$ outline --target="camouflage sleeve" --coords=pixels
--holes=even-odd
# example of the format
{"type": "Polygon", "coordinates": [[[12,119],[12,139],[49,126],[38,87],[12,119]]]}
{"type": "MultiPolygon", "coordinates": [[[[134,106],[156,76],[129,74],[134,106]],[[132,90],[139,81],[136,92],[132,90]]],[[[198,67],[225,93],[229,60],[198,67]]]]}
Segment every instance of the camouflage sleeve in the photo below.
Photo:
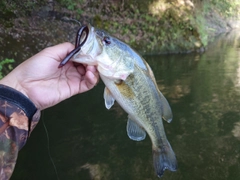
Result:
{"type": "Polygon", "coordinates": [[[21,93],[9,87],[0,84],[0,180],[6,180],[10,178],[14,169],[16,162],[19,150],[24,146],[31,131],[35,127],[39,120],[40,116],[40,111],[38,111],[33,103],[25,96],[21,93]]]}

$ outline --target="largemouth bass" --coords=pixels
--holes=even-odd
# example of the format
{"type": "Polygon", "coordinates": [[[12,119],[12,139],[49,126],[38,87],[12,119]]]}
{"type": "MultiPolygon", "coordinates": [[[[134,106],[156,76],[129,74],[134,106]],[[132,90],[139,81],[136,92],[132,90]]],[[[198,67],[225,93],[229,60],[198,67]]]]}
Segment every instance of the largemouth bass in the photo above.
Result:
{"type": "Polygon", "coordinates": [[[85,39],[85,42],[80,51],[75,54],[71,60],[80,63],[91,65],[96,65],[102,80],[106,86],[104,92],[105,105],[107,109],[111,108],[116,100],[128,115],[127,129],[127,133],[130,139],[137,141],[145,139],[147,131],[152,143],[153,162],[156,173],[160,178],[166,169],[172,171],[176,171],[177,167],[177,161],[171,146],[168,141],[164,129],[162,119],[163,119],[170,123],[172,119],[172,111],[167,101],[158,88],[156,82],[154,75],[150,67],[145,60],[126,44],[118,39],[111,36],[104,31],[100,30],[88,25],[88,35],[85,39]]]}

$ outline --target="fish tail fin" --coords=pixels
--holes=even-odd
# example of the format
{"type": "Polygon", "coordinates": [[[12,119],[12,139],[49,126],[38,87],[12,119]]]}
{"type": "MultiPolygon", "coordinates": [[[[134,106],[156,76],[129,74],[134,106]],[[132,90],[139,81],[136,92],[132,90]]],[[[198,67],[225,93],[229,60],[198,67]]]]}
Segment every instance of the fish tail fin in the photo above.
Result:
{"type": "Polygon", "coordinates": [[[158,148],[153,148],[153,161],[156,174],[157,172],[158,177],[162,177],[163,174],[166,169],[170,170],[171,171],[176,171],[177,169],[177,162],[175,154],[172,149],[171,146],[168,141],[162,147],[158,148]]]}

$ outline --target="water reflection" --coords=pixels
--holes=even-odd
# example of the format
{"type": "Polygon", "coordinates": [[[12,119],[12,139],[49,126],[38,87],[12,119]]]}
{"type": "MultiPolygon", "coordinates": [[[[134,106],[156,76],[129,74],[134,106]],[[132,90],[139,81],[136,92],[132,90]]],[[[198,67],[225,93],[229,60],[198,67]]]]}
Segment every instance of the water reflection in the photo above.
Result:
{"type": "MultiPolygon", "coordinates": [[[[167,136],[177,156],[179,167],[177,172],[166,172],[161,179],[176,180],[192,179],[197,180],[209,179],[214,180],[234,180],[240,178],[240,110],[240,94],[239,87],[240,77],[239,62],[240,58],[239,37],[238,32],[233,32],[219,37],[209,46],[208,51],[202,54],[187,54],[152,56],[145,56],[156,76],[158,86],[169,101],[173,111],[174,118],[171,124],[164,123],[167,136]]],[[[76,96],[54,107],[44,111],[42,118],[45,122],[49,132],[51,154],[57,168],[60,179],[112,179],[116,180],[127,179],[149,180],[158,179],[155,174],[152,163],[151,143],[149,138],[141,142],[135,142],[128,139],[126,132],[126,125],[127,115],[116,103],[110,111],[105,109],[103,99],[104,84],[100,83],[90,92],[76,96]]],[[[48,154],[46,135],[42,123],[40,123],[24,148],[20,153],[17,166],[12,179],[57,179],[48,154]]]]}
{"type": "MultiPolygon", "coordinates": [[[[237,66],[238,66],[237,71],[237,75],[236,86],[239,87],[240,87],[240,61],[237,66]]],[[[239,54],[239,56],[240,56],[240,55],[239,54]]]]}
{"type": "Polygon", "coordinates": [[[236,122],[232,131],[234,137],[236,137],[239,141],[240,139],[240,122],[236,122]]]}

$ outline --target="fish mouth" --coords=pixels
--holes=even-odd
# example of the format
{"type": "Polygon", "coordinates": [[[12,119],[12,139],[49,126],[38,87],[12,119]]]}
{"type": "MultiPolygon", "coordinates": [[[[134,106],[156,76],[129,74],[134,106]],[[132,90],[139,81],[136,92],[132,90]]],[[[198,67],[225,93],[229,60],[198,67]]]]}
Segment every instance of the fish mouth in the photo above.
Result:
{"type": "Polygon", "coordinates": [[[84,39],[85,41],[84,43],[82,46],[86,45],[90,43],[94,40],[95,28],[89,24],[86,26],[86,27],[88,31],[87,35],[86,33],[85,35],[85,36],[84,36],[82,38],[84,42],[84,39]],[[86,35],[87,37],[86,36],[86,41],[85,39],[85,38],[86,35]]]}
{"type": "Polygon", "coordinates": [[[89,24],[81,26],[77,33],[75,43],[75,47],[60,63],[58,67],[59,68],[63,67],[69,60],[71,60],[79,63],[91,65],[96,65],[97,62],[95,58],[102,52],[103,48],[103,37],[105,37],[105,32],[101,30],[99,30],[95,28],[89,24]]]}

